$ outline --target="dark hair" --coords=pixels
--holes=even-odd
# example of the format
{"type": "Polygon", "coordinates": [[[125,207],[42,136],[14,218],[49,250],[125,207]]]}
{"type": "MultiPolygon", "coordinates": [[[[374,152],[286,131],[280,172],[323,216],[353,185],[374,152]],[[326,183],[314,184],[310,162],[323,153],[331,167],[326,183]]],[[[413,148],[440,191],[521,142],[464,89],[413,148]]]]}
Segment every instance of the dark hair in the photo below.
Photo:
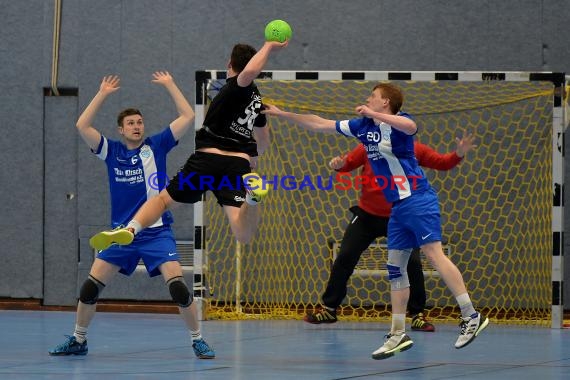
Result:
{"type": "Polygon", "coordinates": [[[255,48],[249,45],[245,44],[237,44],[233,47],[230,59],[230,64],[232,68],[236,73],[240,73],[251,59],[257,52],[255,48]]]}
{"type": "Polygon", "coordinates": [[[137,109],[133,108],[127,108],[120,112],[117,118],[117,123],[119,127],[121,127],[123,123],[123,119],[128,116],[134,115],[138,115],[142,117],[142,116],[141,112],[137,109]]]}
{"type": "Polygon", "coordinates": [[[380,83],[375,86],[373,90],[380,89],[381,93],[383,97],[389,99],[390,103],[390,109],[393,114],[397,114],[400,110],[403,104],[404,98],[403,94],[400,88],[390,83],[380,83]]]}

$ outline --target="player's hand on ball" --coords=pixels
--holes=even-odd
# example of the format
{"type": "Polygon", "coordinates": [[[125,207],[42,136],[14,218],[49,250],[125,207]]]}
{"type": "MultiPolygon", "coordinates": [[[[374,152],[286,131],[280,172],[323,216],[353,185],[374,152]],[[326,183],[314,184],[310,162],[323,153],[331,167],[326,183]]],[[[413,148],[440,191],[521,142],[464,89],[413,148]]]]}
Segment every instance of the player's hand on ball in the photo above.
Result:
{"type": "Polygon", "coordinates": [[[283,43],[290,40],[292,36],[292,30],[289,24],[282,20],[271,20],[266,26],[264,32],[266,41],[274,41],[278,42],[283,43]]]}
{"type": "Polygon", "coordinates": [[[284,48],[288,46],[289,41],[286,41],[282,43],[281,42],[271,41],[266,41],[265,44],[269,46],[271,49],[272,50],[279,50],[284,48]]]}

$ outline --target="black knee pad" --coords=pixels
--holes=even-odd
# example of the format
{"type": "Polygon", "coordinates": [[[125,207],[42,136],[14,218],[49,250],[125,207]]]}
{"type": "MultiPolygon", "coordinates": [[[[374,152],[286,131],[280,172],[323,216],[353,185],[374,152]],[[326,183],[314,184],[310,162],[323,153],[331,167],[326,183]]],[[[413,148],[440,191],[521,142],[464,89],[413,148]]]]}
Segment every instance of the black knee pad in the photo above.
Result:
{"type": "Polygon", "coordinates": [[[83,284],[80,290],[80,294],[79,299],[82,303],[91,305],[96,304],[100,293],[105,286],[104,284],[91,276],[89,276],[83,284]]]}
{"type": "Polygon", "coordinates": [[[191,295],[187,286],[182,277],[175,277],[167,282],[171,296],[174,302],[175,302],[181,307],[185,308],[190,306],[193,301],[192,295],[191,295]]]}

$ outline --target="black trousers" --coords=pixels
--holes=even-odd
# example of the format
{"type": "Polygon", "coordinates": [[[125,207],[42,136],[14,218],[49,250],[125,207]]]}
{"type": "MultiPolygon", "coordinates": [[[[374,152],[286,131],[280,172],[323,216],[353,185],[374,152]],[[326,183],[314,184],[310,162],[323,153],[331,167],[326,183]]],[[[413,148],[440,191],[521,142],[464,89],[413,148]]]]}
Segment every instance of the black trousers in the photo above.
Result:
{"type": "MultiPolygon", "coordinates": [[[[363,252],[379,237],[386,237],[389,218],[380,217],[370,214],[356,206],[350,209],[354,215],[346,229],[341,243],[339,253],[333,264],[325,292],[322,297],[324,305],[331,308],[338,308],[347,294],[347,283],[355,268],[363,252]]],[[[424,311],[426,303],[426,297],[423,272],[419,248],[415,248],[410,257],[407,268],[410,285],[410,297],[408,303],[408,311],[411,316],[424,311]]]]}

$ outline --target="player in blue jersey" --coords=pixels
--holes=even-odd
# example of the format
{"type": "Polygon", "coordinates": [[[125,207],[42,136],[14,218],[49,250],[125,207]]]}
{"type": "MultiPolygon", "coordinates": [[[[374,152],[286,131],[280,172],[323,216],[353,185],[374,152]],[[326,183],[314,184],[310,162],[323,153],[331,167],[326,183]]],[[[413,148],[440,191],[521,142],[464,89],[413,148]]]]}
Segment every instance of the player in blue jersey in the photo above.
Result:
{"type": "Polygon", "coordinates": [[[205,116],[203,126],[195,135],[196,151],[188,159],[182,168],[159,195],[145,203],[125,228],[97,233],[90,242],[94,248],[104,249],[111,244],[129,245],[135,235],[148,226],[162,213],[180,203],[195,203],[201,200],[204,193],[211,190],[224,211],[236,240],[245,243],[250,242],[256,232],[260,217],[258,204],[268,192],[268,186],[264,185],[260,176],[249,172],[256,166],[257,158],[269,147],[269,132],[266,126],[266,117],[260,113],[263,106],[261,96],[254,80],[259,76],[271,53],[287,46],[288,42],[267,41],[258,52],[251,45],[239,44],[234,46],[229,60],[226,83],[212,101],[205,116]]]}
{"type": "Polygon", "coordinates": [[[356,106],[356,112],[361,117],[340,121],[328,120],[316,115],[286,112],[273,105],[267,105],[264,114],[276,116],[297,124],[307,130],[324,133],[338,133],[345,136],[357,138],[366,148],[368,159],[387,200],[392,203],[392,210],[388,226],[388,254],[387,269],[391,288],[392,322],[391,330],[384,344],[372,353],[373,359],[384,359],[412,347],[413,342],[405,333],[405,316],[409,293],[409,283],[406,268],[412,249],[419,246],[441,276],[455,297],[461,309],[460,334],[455,344],[456,348],[466,347],[488,324],[488,319],[475,310],[466,289],[461,273],[443,252],[441,241],[442,236],[438,198],[419,165],[414,153],[414,137],[417,127],[411,116],[400,111],[403,103],[403,94],[399,88],[389,83],[380,83],[375,86],[365,105],[356,106]]]}
{"type": "MultiPolygon", "coordinates": [[[[119,76],[108,76],[103,78],[98,92],[78,119],[76,126],[82,138],[94,154],[106,163],[110,189],[112,227],[125,225],[146,201],[158,195],[166,184],[166,160],[168,152],[177,145],[179,140],[187,131],[194,118],[194,111],[168,72],[158,71],[153,74],[153,82],[165,87],[172,98],[178,111],[178,117],[159,133],[145,138],[145,127],[141,112],[133,108],[124,109],[117,118],[118,131],[123,141],[110,140],[91,125],[105,98],[119,89],[119,76]]],[[[129,276],[135,271],[138,262],[142,259],[150,276],[162,275],[173,299],[178,305],[180,314],[189,330],[195,355],[203,360],[215,358],[215,353],[201,336],[196,306],[184,278],[171,225],[173,221],[171,212],[166,212],[156,218],[148,228],[140,232],[130,246],[115,245],[100,251],[94,261],[88,277],[81,287],[77,310],[75,330],[63,343],[49,351],[50,355],[86,355],[88,351],[86,336],[89,325],[95,314],[97,301],[103,289],[117,272],[129,276]]]]}

